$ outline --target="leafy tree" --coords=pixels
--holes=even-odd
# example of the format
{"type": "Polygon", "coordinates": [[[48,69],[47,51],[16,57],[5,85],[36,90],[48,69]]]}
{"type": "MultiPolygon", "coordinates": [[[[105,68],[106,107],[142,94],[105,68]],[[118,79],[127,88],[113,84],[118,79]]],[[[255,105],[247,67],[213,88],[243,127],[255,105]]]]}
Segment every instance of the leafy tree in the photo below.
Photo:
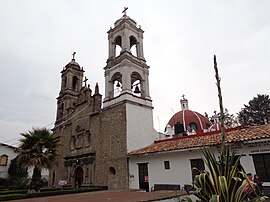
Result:
{"type": "Polygon", "coordinates": [[[56,161],[58,153],[59,143],[59,138],[56,134],[51,132],[45,128],[35,129],[26,133],[20,133],[24,137],[20,141],[21,143],[19,147],[20,155],[19,153],[18,159],[21,164],[23,168],[33,167],[33,173],[31,183],[31,188],[35,188],[35,190],[39,190],[42,184],[41,177],[41,173],[42,169],[50,169],[56,161]]]}
{"type": "Polygon", "coordinates": [[[228,110],[228,109],[225,108],[224,117],[224,125],[227,127],[234,127],[238,125],[238,121],[237,117],[233,114],[230,114],[228,110]]]}
{"type": "Polygon", "coordinates": [[[270,102],[269,95],[257,94],[257,97],[255,97],[251,100],[249,102],[246,106],[245,104],[244,107],[238,114],[239,121],[241,125],[260,125],[270,123],[270,102]]]}
{"type": "Polygon", "coordinates": [[[22,169],[21,163],[18,160],[18,156],[12,160],[8,170],[9,177],[8,178],[9,185],[14,186],[16,186],[18,188],[22,188],[26,185],[27,181],[27,178],[28,174],[27,169],[22,169]]]}

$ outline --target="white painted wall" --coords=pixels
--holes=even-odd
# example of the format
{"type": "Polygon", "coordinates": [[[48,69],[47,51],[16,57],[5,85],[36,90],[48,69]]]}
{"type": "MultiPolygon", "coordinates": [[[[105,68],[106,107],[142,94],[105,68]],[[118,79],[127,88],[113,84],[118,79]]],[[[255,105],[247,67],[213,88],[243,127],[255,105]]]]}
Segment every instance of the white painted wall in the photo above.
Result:
{"type": "Polygon", "coordinates": [[[1,144],[0,147],[0,156],[4,155],[5,153],[8,157],[8,161],[6,166],[0,166],[0,178],[7,178],[8,176],[8,170],[11,163],[11,159],[12,160],[18,155],[14,150],[13,148],[6,146],[1,144]]]}
{"type": "MultiPolygon", "coordinates": [[[[192,173],[191,168],[190,159],[202,158],[202,153],[200,149],[194,149],[189,151],[187,150],[178,151],[152,154],[140,156],[133,156],[129,157],[129,188],[134,189],[139,189],[138,163],[148,163],[149,186],[150,190],[155,184],[180,184],[181,188],[182,188],[184,184],[191,184],[192,180],[192,173]],[[170,161],[170,169],[165,171],[164,165],[164,161],[170,161]]],[[[269,153],[270,151],[269,144],[270,146],[270,141],[266,144],[265,142],[261,144],[243,144],[231,145],[231,148],[236,148],[236,154],[238,155],[242,154],[243,155],[240,160],[241,165],[243,166],[246,172],[254,174],[256,173],[251,154],[262,153],[269,153]]],[[[215,154],[217,158],[218,155],[218,150],[216,146],[210,147],[210,148],[215,154]]],[[[270,182],[264,182],[264,186],[270,186],[270,182]]],[[[208,169],[205,164],[206,171],[208,169]]]]}
{"type": "MultiPolygon", "coordinates": [[[[253,175],[256,174],[255,166],[254,165],[252,156],[253,154],[257,154],[270,153],[270,141],[259,141],[259,139],[256,143],[256,141],[252,141],[251,143],[247,143],[241,144],[239,151],[238,150],[237,154],[241,154],[243,155],[240,160],[241,164],[244,168],[247,174],[248,173],[252,173],[253,175]]],[[[263,185],[266,186],[270,186],[270,182],[264,182],[263,185]]]]}
{"type": "Polygon", "coordinates": [[[180,184],[181,188],[182,188],[184,184],[190,184],[192,180],[192,174],[191,170],[190,159],[194,159],[201,158],[201,150],[193,150],[189,151],[175,152],[170,152],[150,155],[137,157],[135,156],[130,157],[129,162],[129,174],[131,177],[134,176],[134,178],[130,178],[130,189],[138,189],[139,187],[138,167],[138,163],[148,163],[148,167],[149,183],[150,188],[154,186],[154,184],[180,184]],[[170,161],[170,169],[166,170],[164,167],[164,161],[170,161]]]}
{"type": "Polygon", "coordinates": [[[157,140],[159,136],[158,132],[154,129],[153,124],[153,119],[152,108],[147,107],[143,107],[137,104],[128,103],[126,104],[127,118],[127,146],[128,152],[134,150],[147,146],[151,144],[156,140],[157,140]]]}

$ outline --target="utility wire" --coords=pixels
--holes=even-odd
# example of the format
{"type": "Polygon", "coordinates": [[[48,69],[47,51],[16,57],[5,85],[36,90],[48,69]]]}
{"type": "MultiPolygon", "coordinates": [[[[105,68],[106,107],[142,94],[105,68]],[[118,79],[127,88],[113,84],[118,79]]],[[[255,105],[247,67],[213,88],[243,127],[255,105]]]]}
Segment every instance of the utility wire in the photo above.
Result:
{"type": "MultiPolygon", "coordinates": [[[[64,124],[68,121],[70,120],[84,110],[89,106],[87,104],[85,107],[76,113],[74,114],[66,120],[63,122],[55,126],[56,127],[58,127],[64,124]]],[[[8,142],[10,142],[14,140],[18,140],[21,138],[19,137],[15,138],[12,138],[14,139],[7,140],[3,142],[4,144],[8,142]]],[[[46,128],[51,125],[55,123],[53,121],[52,123],[45,125],[47,126],[45,126],[41,128],[46,128]]],[[[67,117],[69,115],[66,115],[63,117],[67,117]]],[[[11,144],[9,145],[14,145],[15,143],[11,144]]]]}

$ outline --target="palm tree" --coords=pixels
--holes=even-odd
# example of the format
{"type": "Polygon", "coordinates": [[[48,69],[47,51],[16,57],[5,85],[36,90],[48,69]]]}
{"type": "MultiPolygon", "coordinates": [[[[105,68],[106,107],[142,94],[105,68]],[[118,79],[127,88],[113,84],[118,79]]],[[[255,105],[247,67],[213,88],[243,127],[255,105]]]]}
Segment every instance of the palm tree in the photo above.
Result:
{"type": "Polygon", "coordinates": [[[56,161],[58,155],[59,141],[59,137],[55,133],[51,133],[48,129],[44,128],[39,129],[34,129],[26,133],[20,133],[23,138],[19,140],[21,143],[19,147],[20,155],[19,153],[18,159],[23,167],[23,168],[34,167],[30,188],[35,188],[35,190],[39,190],[41,186],[41,173],[42,169],[49,169],[53,166],[56,161]]]}

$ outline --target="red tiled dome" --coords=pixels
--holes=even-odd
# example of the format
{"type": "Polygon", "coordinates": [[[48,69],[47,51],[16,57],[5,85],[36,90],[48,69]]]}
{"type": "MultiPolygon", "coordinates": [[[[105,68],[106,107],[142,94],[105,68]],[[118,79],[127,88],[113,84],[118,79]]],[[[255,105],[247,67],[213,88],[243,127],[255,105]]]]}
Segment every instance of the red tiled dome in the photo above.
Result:
{"type": "Polygon", "coordinates": [[[195,128],[196,133],[201,132],[205,132],[203,131],[207,129],[212,125],[211,123],[206,117],[197,112],[193,111],[186,109],[188,110],[183,110],[178,112],[172,116],[167,125],[171,126],[169,127],[174,127],[176,123],[180,123],[183,124],[184,128],[184,131],[188,131],[191,132],[193,127],[194,130],[195,128]]]}

